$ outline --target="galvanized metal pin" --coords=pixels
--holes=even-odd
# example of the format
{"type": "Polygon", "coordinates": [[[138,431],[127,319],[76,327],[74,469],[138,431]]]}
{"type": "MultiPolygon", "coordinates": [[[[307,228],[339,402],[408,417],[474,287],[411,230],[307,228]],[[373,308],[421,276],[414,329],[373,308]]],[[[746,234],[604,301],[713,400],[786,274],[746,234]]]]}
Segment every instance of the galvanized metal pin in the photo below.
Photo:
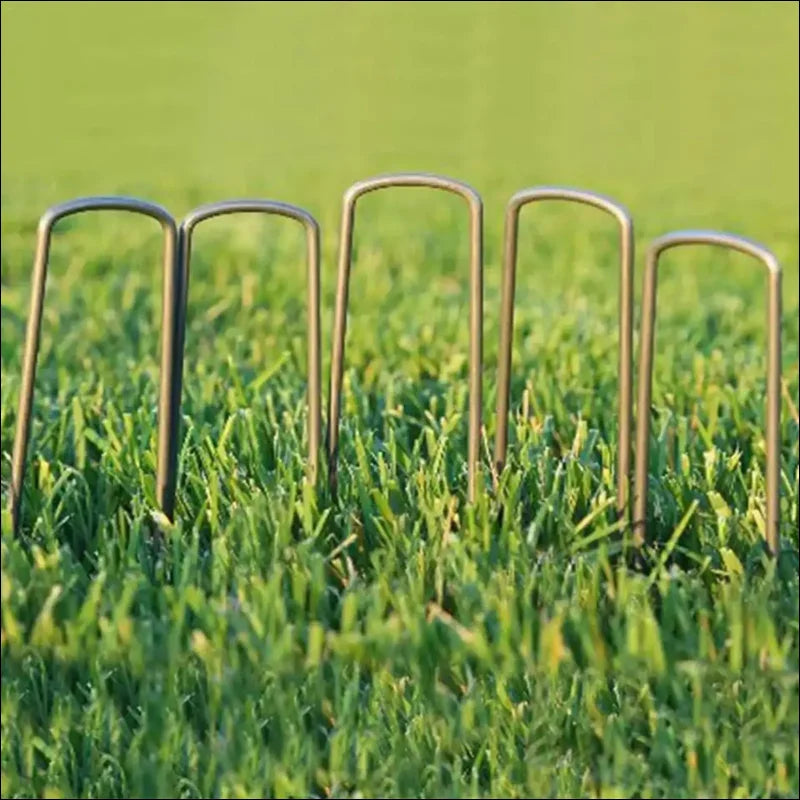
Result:
{"type": "Polygon", "coordinates": [[[299,221],[306,231],[307,251],[307,398],[309,414],[308,421],[308,472],[310,480],[316,481],[321,434],[320,319],[320,236],[318,223],[310,213],[300,207],[272,200],[244,199],[220,201],[201,206],[188,213],[179,227],[178,259],[181,279],[180,302],[176,320],[174,371],[172,379],[173,409],[176,416],[172,424],[176,435],[172,457],[177,459],[177,438],[181,402],[183,365],[192,237],[195,227],[204,220],[233,213],[257,213],[279,216],[299,221]]]}
{"type": "Polygon", "coordinates": [[[163,512],[171,519],[174,510],[175,464],[171,456],[171,446],[176,433],[172,426],[175,417],[170,389],[173,367],[176,302],[178,298],[178,275],[176,257],[176,224],[169,212],[160,205],[133,198],[112,196],[80,198],[51,207],[42,216],[38,226],[36,252],[33,270],[33,284],[23,360],[22,381],[12,460],[12,477],[9,498],[9,506],[14,532],[18,526],[31,418],[32,405],[50,246],[54,226],[62,218],[85,212],[103,210],[121,210],[148,216],[161,223],[164,234],[161,354],[157,476],[156,481],[157,500],[163,512]]]}
{"type": "Polygon", "coordinates": [[[510,198],[506,212],[504,240],[504,260],[498,372],[497,427],[494,455],[496,474],[500,473],[505,465],[507,446],[514,306],[519,217],[522,207],[531,203],[547,200],[567,201],[592,206],[610,214],[618,221],[620,234],[619,296],[618,412],[617,507],[620,514],[627,513],[630,470],[632,383],[633,277],[634,265],[633,219],[624,207],[608,197],[589,191],[567,187],[541,186],[519,191],[510,198]]]}
{"type": "Polygon", "coordinates": [[[661,253],[680,246],[703,244],[735,250],[760,260],[767,269],[768,283],[768,305],[767,310],[768,344],[766,431],[767,466],[766,475],[766,540],[769,551],[776,555],[778,547],[780,499],[780,401],[781,361],[781,268],[775,256],[764,246],[742,237],[723,232],[700,230],[688,230],[669,233],[653,241],[648,250],[643,292],[638,396],[634,512],[634,540],[639,545],[644,543],[646,536],[646,523],[650,427],[650,413],[658,264],[661,253]]]}
{"type": "Polygon", "coordinates": [[[469,379],[468,500],[475,501],[481,430],[481,385],[483,334],[482,316],[483,296],[483,212],[482,201],[478,193],[468,185],[450,178],[423,173],[400,173],[375,177],[353,184],[344,194],[341,225],[338,275],[329,394],[328,445],[329,480],[332,490],[336,490],[338,442],[349,285],[352,257],[353,232],[356,202],[363,194],[390,187],[424,187],[447,191],[461,196],[468,203],[470,219],[470,332],[469,379]]]}

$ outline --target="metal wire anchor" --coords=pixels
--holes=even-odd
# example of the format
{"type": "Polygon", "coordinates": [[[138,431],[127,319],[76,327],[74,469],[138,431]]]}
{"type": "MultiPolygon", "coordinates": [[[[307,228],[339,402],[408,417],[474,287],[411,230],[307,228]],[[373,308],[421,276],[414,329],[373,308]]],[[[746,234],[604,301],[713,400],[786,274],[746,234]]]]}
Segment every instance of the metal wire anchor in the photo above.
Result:
{"type": "Polygon", "coordinates": [[[173,426],[177,436],[181,401],[183,365],[192,237],[195,228],[200,222],[219,216],[236,213],[259,213],[284,217],[300,222],[305,229],[307,244],[307,397],[309,411],[308,432],[308,473],[311,480],[316,480],[321,435],[320,320],[320,236],[318,223],[310,213],[296,206],[272,200],[245,199],[222,201],[203,205],[188,213],[181,223],[179,230],[178,257],[181,279],[180,304],[176,318],[174,371],[172,383],[174,419],[173,426]]]}
{"type": "Polygon", "coordinates": [[[33,270],[33,284],[23,360],[22,380],[12,460],[12,477],[9,498],[9,506],[14,532],[18,526],[31,418],[31,414],[50,246],[53,229],[56,223],[63,218],[88,211],[109,210],[127,211],[151,217],[161,223],[164,235],[161,355],[157,475],[156,480],[157,502],[167,517],[172,518],[174,508],[175,474],[176,465],[172,453],[174,415],[170,385],[173,368],[175,316],[178,287],[178,275],[175,257],[177,236],[175,221],[166,209],[159,205],[138,199],[125,197],[89,197],[71,200],[52,207],[43,214],[38,225],[36,251],[33,270]]]}
{"type": "Polygon", "coordinates": [[[547,200],[567,201],[591,206],[609,213],[618,221],[620,233],[619,302],[619,355],[618,422],[617,507],[620,514],[626,513],[628,501],[628,488],[630,477],[630,456],[632,388],[632,337],[634,250],[632,217],[624,207],[608,197],[589,191],[567,187],[542,186],[521,190],[511,197],[507,206],[505,224],[502,302],[498,364],[497,429],[494,454],[496,475],[501,472],[505,464],[507,448],[514,305],[519,218],[522,207],[531,203],[547,200]]]}
{"type": "Polygon", "coordinates": [[[775,256],[764,246],[742,237],[722,232],[699,230],[688,230],[669,233],[653,241],[648,249],[643,294],[637,416],[635,487],[633,528],[635,542],[641,546],[646,537],[647,477],[649,459],[650,413],[658,264],[661,254],[670,249],[686,245],[705,244],[734,250],[754,257],[762,262],[768,273],[768,306],[767,311],[768,343],[767,394],[767,428],[766,432],[767,472],[766,542],[770,553],[775,554],[778,548],[779,517],[780,445],[781,315],[781,268],[775,256]]]}
{"type": "Polygon", "coordinates": [[[354,183],[344,194],[341,223],[338,278],[330,378],[328,432],[328,455],[329,479],[332,490],[336,490],[341,391],[343,373],[349,282],[351,268],[354,220],[357,200],[364,194],[389,187],[424,187],[447,191],[461,196],[469,205],[470,225],[470,342],[469,367],[468,500],[475,501],[481,430],[481,384],[483,333],[482,319],[483,309],[483,232],[482,227],[483,209],[480,195],[470,186],[451,178],[423,173],[400,173],[380,176],[354,183]]]}

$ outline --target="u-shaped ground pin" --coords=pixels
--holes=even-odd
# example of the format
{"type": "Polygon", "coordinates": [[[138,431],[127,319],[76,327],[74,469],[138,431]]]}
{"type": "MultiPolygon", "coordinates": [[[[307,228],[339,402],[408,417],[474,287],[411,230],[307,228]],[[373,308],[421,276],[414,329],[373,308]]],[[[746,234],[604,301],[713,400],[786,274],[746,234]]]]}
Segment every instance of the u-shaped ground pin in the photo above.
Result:
{"type": "Polygon", "coordinates": [[[162,318],[158,450],[156,487],[157,501],[163,512],[171,519],[174,510],[175,464],[171,458],[172,446],[176,433],[172,426],[174,415],[170,385],[173,367],[176,300],[178,299],[178,275],[175,255],[177,237],[175,221],[166,209],[154,203],[127,197],[89,197],[72,200],[52,207],[43,214],[38,225],[36,251],[33,270],[33,284],[24,350],[21,388],[12,460],[12,477],[9,498],[9,506],[14,532],[18,527],[21,498],[30,428],[33,396],[51,239],[54,226],[63,218],[84,212],[104,210],[120,210],[148,216],[161,223],[164,234],[162,318]]]}
{"type": "Polygon", "coordinates": [[[514,304],[519,218],[522,207],[531,203],[547,200],[567,201],[592,206],[610,214],[618,221],[620,234],[619,301],[619,349],[617,507],[621,515],[627,511],[630,474],[630,450],[632,406],[632,337],[634,249],[632,217],[624,207],[611,199],[593,192],[567,187],[542,186],[522,190],[512,195],[507,207],[505,224],[503,281],[498,364],[497,429],[494,454],[496,474],[500,473],[505,465],[507,446],[514,304]]]}
{"type": "Polygon", "coordinates": [[[341,392],[343,373],[349,285],[352,257],[353,234],[356,202],[361,196],[370,192],[391,187],[423,187],[447,191],[461,196],[468,203],[470,220],[470,334],[469,379],[468,488],[468,498],[471,503],[475,501],[481,430],[481,385],[483,334],[483,212],[482,201],[478,193],[468,185],[450,178],[423,173],[400,173],[375,177],[353,184],[344,194],[341,224],[338,275],[329,394],[328,437],[328,463],[330,487],[335,492],[337,481],[337,463],[341,392]]]}
{"type": "MultiPolygon", "coordinates": [[[[300,222],[306,231],[307,249],[307,398],[309,412],[308,423],[308,472],[310,480],[316,481],[321,432],[320,351],[320,237],[318,223],[310,213],[299,207],[278,201],[254,199],[220,201],[201,206],[188,213],[181,223],[179,230],[178,258],[181,280],[179,311],[176,317],[174,372],[172,382],[174,419],[174,430],[178,431],[181,402],[183,365],[192,237],[195,227],[201,222],[215,217],[237,213],[257,213],[284,217],[300,222]]],[[[173,456],[177,461],[177,437],[173,456]]]]}
{"type": "Polygon", "coordinates": [[[768,271],[768,304],[767,313],[768,335],[767,400],[767,424],[766,437],[767,473],[766,540],[769,551],[775,555],[778,547],[780,462],[780,438],[781,312],[781,268],[775,256],[762,245],[742,237],[722,232],[699,230],[686,230],[667,234],[653,241],[648,249],[644,279],[638,388],[634,520],[634,541],[639,545],[643,544],[646,536],[647,486],[649,457],[650,413],[658,264],[661,253],[677,247],[701,244],[731,249],[751,256],[761,261],[768,271]]]}

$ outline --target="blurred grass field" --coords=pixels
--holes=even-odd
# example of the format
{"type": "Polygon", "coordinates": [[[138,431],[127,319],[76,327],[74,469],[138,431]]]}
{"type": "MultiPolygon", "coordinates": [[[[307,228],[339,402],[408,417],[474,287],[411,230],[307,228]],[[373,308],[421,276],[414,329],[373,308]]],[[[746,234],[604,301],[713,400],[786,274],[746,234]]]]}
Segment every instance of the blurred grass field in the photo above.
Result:
{"type": "Polygon", "coordinates": [[[487,448],[493,442],[502,223],[505,201],[518,188],[543,183],[577,185],[611,195],[631,209],[637,227],[637,319],[642,256],[649,239],[675,227],[716,227],[756,238],[775,251],[784,268],[781,555],[775,564],[763,554],[764,465],[765,277],[747,258],[699,249],[666,257],[660,282],[651,455],[649,568],[626,569],[612,515],[616,445],[616,231],[601,214],[556,204],[523,211],[516,310],[510,466],[498,493],[466,506],[467,218],[459,199],[407,189],[367,198],[359,206],[349,322],[338,501],[305,485],[305,294],[302,233],[286,222],[248,217],[211,223],[196,235],[187,338],[177,523],[162,540],[152,539],[161,283],[156,225],[112,212],[61,223],[51,253],[21,537],[2,536],[2,796],[32,796],[483,796],[796,797],[800,791],[798,563],[798,8],[791,3],[1,3],[2,295],[0,427],[6,500],[36,223],[46,206],[79,195],[125,193],[164,203],[177,218],[201,202],[250,194],[293,202],[315,213],[323,228],[323,349],[326,387],[341,193],[356,179],[394,170],[430,170],[468,181],[485,198],[485,420],[487,448]]]}

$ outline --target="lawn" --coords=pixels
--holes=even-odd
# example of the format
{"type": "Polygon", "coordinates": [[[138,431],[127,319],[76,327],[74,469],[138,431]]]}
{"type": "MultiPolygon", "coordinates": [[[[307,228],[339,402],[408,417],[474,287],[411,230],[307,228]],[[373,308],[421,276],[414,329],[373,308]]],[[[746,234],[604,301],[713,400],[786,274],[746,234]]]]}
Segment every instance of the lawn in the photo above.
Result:
{"type": "Polygon", "coordinates": [[[306,482],[306,360],[304,236],[297,224],[249,215],[206,224],[195,235],[187,334],[176,521],[167,527],[156,512],[155,478],[161,298],[159,231],[153,222],[108,212],[62,222],[52,248],[20,536],[2,519],[2,797],[522,796],[797,797],[800,787],[798,504],[798,17],[797,4],[393,3],[1,3],[2,477],[6,503],[37,220],[48,205],[84,194],[129,194],[164,203],[178,219],[199,203],[236,196],[263,196],[305,206],[321,224],[323,385],[327,397],[341,195],[352,182],[383,171],[418,170],[447,174],[475,186],[485,201],[484,483],[475,505],[467,504],[468,219],[462,200],[428,190],[397,189],[360,200],[350,298],[337,497],[306,482]],[[636,222],[636,324],[647,241],[675,227],[714,227],[750,236],[772,249],[784,268],[781,551],[774,561],[763,552],[766,278],[752,259],[701,248],[665,256],[660,284],[652,417],[649,544],[636,569],[614,515],[617,430],[617,235],[612,221],[594,210],[547,203],[522,211],[516,304],[509,463],[496,492],[491,487],[504,206],[514,190],[537,184],[570,184],[606,193],[628,206],[636,222]]]}

